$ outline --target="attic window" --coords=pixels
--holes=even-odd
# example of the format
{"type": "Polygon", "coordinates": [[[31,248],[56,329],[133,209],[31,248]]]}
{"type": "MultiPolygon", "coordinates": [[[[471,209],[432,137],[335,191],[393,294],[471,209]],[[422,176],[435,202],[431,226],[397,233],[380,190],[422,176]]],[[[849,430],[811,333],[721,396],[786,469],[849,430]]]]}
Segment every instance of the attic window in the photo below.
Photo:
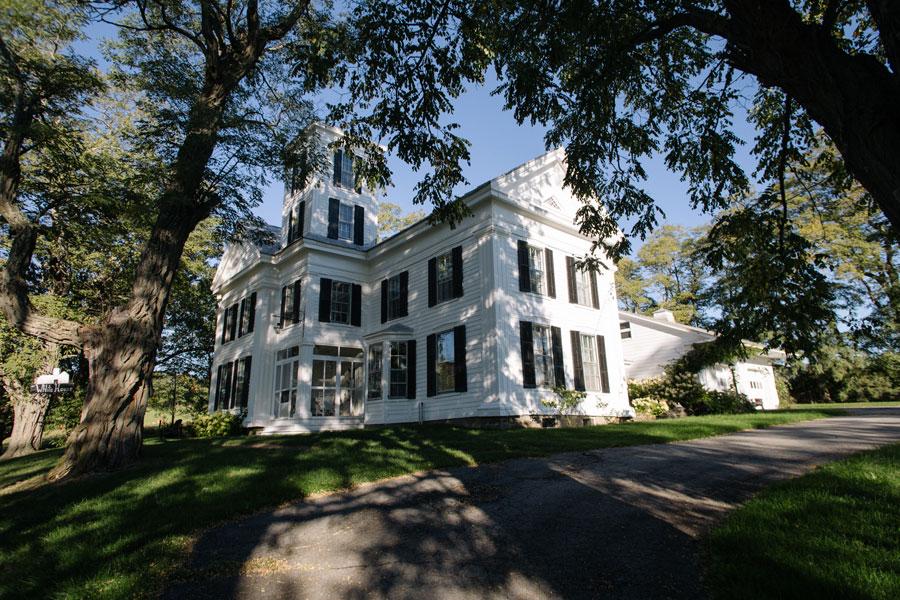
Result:
{"type": "Polygon", "coordinates": [[[632,335],[630,324],[630,322],[626,321],[620,321],[620,334],[622,339],[631,339],[632,335]]]}

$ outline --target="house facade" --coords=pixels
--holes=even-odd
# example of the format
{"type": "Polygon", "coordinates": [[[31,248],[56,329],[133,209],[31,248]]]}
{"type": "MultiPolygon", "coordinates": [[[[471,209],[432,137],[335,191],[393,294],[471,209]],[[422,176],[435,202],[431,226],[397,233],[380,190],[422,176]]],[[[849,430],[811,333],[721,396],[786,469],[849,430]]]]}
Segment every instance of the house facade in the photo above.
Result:
{"type": "MultiPolygon", "coordinates": [[[[612,264],[597,273],[577,271],[574,259],[587,253],[592,243],[573,225],[578,203],[563,187],[564,153],[550,152],[472,190],[463,197],[472,214],[454,227],[422,221],[382,241],[377,240],[377,195],[356,185],[352,173],[353,157],[338,151],[333,154],[333,173],[286,193],[276,245],[233,244],[226,248],[212,285],[219,306],[209,409],[246,412],[245,426],[267,433],[356,428],[369,425],[434,421],[494,421],[527,425],[548,412],[542,401],[555,399],[553,386],[581,389],[587,394],[578,411],[587,421],[630,416],[619,331],[612,264]]],[[[341,132],[318,124],[309,130],[325,148],[341,132]]]]}
{"type": "MultiPolygon", "coordinates": [[[[715,339],[715,334],[706,330],[677,323],[671,311],[661,310],[649,317],[625,311],[619,311],[620,327],[626,374],[629,380],[640,380],[662,376],[667,366],[687,353],[697,344],[709,343],[715,339]]],[[[698,375],[700,383],[709,390],[727,391],[734,390],[744,394],[760,409],[769,410],[779,408],[779,402],[773,364],[784,360],[785,354],[778,350],[765,351],[760,344],[744,341],[750,355],[747,359],[729,364],[717,364],[703,369],[698,375]]]]}

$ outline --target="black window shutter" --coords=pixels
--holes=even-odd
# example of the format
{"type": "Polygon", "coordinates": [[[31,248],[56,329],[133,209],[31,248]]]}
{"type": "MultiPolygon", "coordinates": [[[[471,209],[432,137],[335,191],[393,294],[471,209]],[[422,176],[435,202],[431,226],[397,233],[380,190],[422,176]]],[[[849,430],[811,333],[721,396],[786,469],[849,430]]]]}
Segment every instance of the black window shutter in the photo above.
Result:
{"type": "Polygon", "coordinates": [[[388,280],[386,279],[381,281],[381,323],[385,323],[387,320],[388,291],[388,280]]]}
{"type": "Polygon", "coordinates": [[[232,305],[231,309],[229,339],[232,340],[236,339],[237,323],[238,307],[238,303],[232,305]]]}
{"type": "Polygon", "coordinates": [[[335,151],[333,159],[334,160],[333,167],[333,183],[336,185],[340,185],[341,179],[341,174],[342,160],[343,154],[342,150],[339,149],[335,151]]]}
{"type": "Polygon", "coordinates": [[[361,326],[361,285],[356,284],[352,284],[351,295],[351,311],[350,324],[354,326],[361,326]]]}
{"type": "Polygon", "coordinates": [[[520,291],[529,292],[531,291],[531,287],[529,265],[529,255],[527,242],[519,240],[518,243],[518,258],[519,280],[519,287],[520,291]]]}
{"type": "Polygon", "coordinates": [[[610,390],[608,369],[606,353],[605,341],[603,336],[597,336],[596,338],[598,346],[598,350],[601,384],[601,392],[609,394],[610,390]]]}
{"type": "Polygon", "coordinates": [[[237,404],[238,400],[237,395],[237,370],[239,361],[235,360],[234,362],[228,364],[228,368],[231,373],[231,382],[229,393],[229,399],[228,408],[234,408],[237,404]]]}
{"type": "Polygon", "coordinates": [[[304,237],[305,217],[305,201],[300,201],[298,205],[298,213],[296,221],[296,230],[295,240],[304,237]]]}
{"type": "Polygon", "coordinates": [[[569,302],[575,304],[578,302],[577,291],[575,261],[574,257],[566,256],[566,266],[568,285],[569,302]]]}
{"type": "Polygon", "coordinates": [[[288,219],[287,236],[287,243],[290,244],[294,239],[294,211],[293,206],[289,211],[288,219]]]}
{"type": "Polygon", "coordinates": [[[292,290],[292,319],[293,323],[298,323],[300,320],[300,308],[301,286],[301,280],[299,279],[293,283],[292,290]]]}
{"type": "Polygon", "coordinates": [[[250,295],[248,308],[250,312],[249,313],[249,318],[247,332],[249,333],[254,331],[255,323],[255,315],[257,300],[257,294],[258,293],[254,292],[250,295]]]}
{"type": "Polygon", "coordinates": [[[223,377],[223,366],[219,365],[217,368],[216,387],[213,410],[215,411],[219,409],[220,406],[223,383],[222,379],[223,377]]]}
{"type": "Polygon", "coordinates": [[[437,291],[436,284],[437,286],[436,277],[436,258],[431,258],[428,262],[428,306],[431,307],[435,306],[436,302],[437,291]]]}
{"type": "Polygon", "coordinates": [[[365,212],[363,207],[355,204],[354,211],[354,245],[363,245],[364,241],[365,212]]]}
{"type": "Polygon", "coordinates": [[[247,408],[249,395],[252,358],[249,356],[243,359],[243,386],[241,396],[239,400],[241,408],[247,408]]]}
{"type": "Polygon", "coordinates": [[[455,392],[467,392],[467,387],[466,349],[466,341],[465,326],[461,325],[454,328],[454,365],[455,387],[455,392]]]}
{"type": "Polygon", "coordinates": [[[596,274],[593,270],[590,273],[590,279],[592,291],[592,300],[593,308],[599,308],[599,298],[596,274]]]}
{"type": "Polygon", "coordinates": [[[408,316],[408,294],[409,272],[405,271],[399,274],[400,280],[400,287],[401,301],[400,314],[397,316],[408,316]]]}
{"type": "Polygon", "coordinates": [[[551,327],[551,334],[552,352],[554,367],[554,372],[555,386],[566,388],[562,340],[560,327],[551,327]]]}
{"type": "Polygon", "coordinates": [[[245,314],[249,319],[249,316],[246,311],[247,311],[247,306],[248,298],[243,298],[240,303],[239,316],[238,337],[242,336],[246,333],[245,326],[245,314]]]}
{"type": "Polygon", "coordinates": [[[407,399],[416,399],[416,340],[408,340],[407,345],[407,399]]]}
{"type": "Polygon", "coordinates": [[[330,322],[332,288],[332,280],[328,278],[321,278],[320,281],[319,308],[319,322],[330,322]]]}
{"type": "Polygon", "coordinates": [[[227,342],[228,318],[228,311],[227,306],[223,312],[222,321],[222,326],[221,343],[223,344],[227,342]]]}
{"type": "Polygon", "coordinates": [[[545,248],[545,266],[547,282],[547,294],[552,298],[556,298],[555,275],[553,257],[553,252],[549,248],[545,248]]]}
{"type": "Polygon", "coordinates": [[[331,239],[338,239],[338,227],[340,204],[339,200],[335,198],[329,198],[328,215],[328,222],[327,237],[331,239]]]}
{"type": "Polygon", "coordinates": [[[585,387],[583,367],[581,347],[580,334],[578,331],[570,331],[573,356],[574,388],[579,391],[584,391],[585,387]]]}
{"type": "Polygon", "coordinates": [[[462,246],[457,246],[452,249],[451,258],[452,256],[453,282],[453,298],[463,297],[463,271],[462,246]]]}
{"type": "Polygon", "coordinates": [[[436,395],[436,334],[427,335],[426,346],[426,362],[427,396],[431,397],[436,395]]]}
{"type": "Polygon", "coordinates": [[[281,304],[279,322],[282,327],[286,324],[285,319],[285,314],[287,294],[287,287],[283,286],[281,290],[281,304]]]}
{"type": "Polygon", "coordinates": [[[536,384],[534,354],[533,335],[532,323],[527,321],[520,321],[520,340],[523,371],[523,386],[526,388],[535,388],[536,384]]]}

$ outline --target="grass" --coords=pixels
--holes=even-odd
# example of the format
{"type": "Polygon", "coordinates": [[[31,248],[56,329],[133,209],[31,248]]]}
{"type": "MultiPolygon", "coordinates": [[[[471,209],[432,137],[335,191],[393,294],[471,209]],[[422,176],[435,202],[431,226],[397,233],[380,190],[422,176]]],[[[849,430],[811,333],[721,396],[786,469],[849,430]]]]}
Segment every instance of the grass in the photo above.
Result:
{"type": "Polygon", "coordinates": [[[889,407],[895,407],[900,406],[900,401],[883,401],[879,402],[857,402],[835,403],[820,403],[798,404],[792,405],[791,409],[797,409],[801,410],[830,408],[839,409],[872,408],[889,407]]]}
{"type": "Polygon", "coordinates": [[[184,576],[180,569],[193,541],[202,529],[238,516],[317,493],[343,489],[364,482],[432,468],[472,465],[523,456],[541,456],[560,452],[629,445],[665,443],[830,416],[835,410],[790,411],[690,418],[573,429],[537,430],[477,430],[443,427],[404,427],[318,434],[305,436],[168,441],[147,439],[140,462],[127,470],[84,478],[63,484],[32,487],[15,482],[47,472],[62,451],[51,450],[0,464],[0,520],[0,597],[90,597],[125,598],[155,595],[170,576],[184,576]]]}
{"type": "Polygon", "coordinates": [[[734,600],[749,599],[900,599],[900,445],[893,445],[824,466],[805,476],[773,486],[730,515],[707,539],[708,569],[707,582],[714,598],[734,600]]]}

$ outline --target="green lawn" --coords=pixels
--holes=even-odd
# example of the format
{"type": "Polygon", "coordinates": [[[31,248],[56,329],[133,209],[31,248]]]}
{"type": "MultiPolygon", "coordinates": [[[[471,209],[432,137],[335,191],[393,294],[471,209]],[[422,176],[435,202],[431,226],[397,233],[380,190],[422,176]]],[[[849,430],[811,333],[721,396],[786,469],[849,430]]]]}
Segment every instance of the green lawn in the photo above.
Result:
{"type": "Polygon", "coordinates": [[[723,524],[713,531],[707,541],[708,569],[707,582],[715,598],[733,600],[748,599],[900,599],[900,445],[893,445],[824,466],[805,476],[773,486],[730,515],[723,524]]]}
{"type": "Polygon", "coordinates": [[[29,490],[13,483],[47,471],[61,451],[51,450],[0,464],[0,497],[0,597],[99,597],[122,598],[153,594],[178,569],[199,531],[217,523],[317,492],[337,490],[365,482],[430,468],[470,465],[524,456],[540,456],[558,452],[692,439],[834,415],[833,409],[703,417],[559,430],[477,430],[443,427],[403,427],[301,436],[169,441],[148,438],[141,462],[127,470],[29,490]]]}
{"type": "Polygon", "coordinates": [[[827,408],[843,409],[866,408],[893,407],[900,406],[900,401],[886,401],[882,402],[857,402],[835,403],[822,403],[796,404],[790,407],[796,410],[818,409],[827,408]]]}

